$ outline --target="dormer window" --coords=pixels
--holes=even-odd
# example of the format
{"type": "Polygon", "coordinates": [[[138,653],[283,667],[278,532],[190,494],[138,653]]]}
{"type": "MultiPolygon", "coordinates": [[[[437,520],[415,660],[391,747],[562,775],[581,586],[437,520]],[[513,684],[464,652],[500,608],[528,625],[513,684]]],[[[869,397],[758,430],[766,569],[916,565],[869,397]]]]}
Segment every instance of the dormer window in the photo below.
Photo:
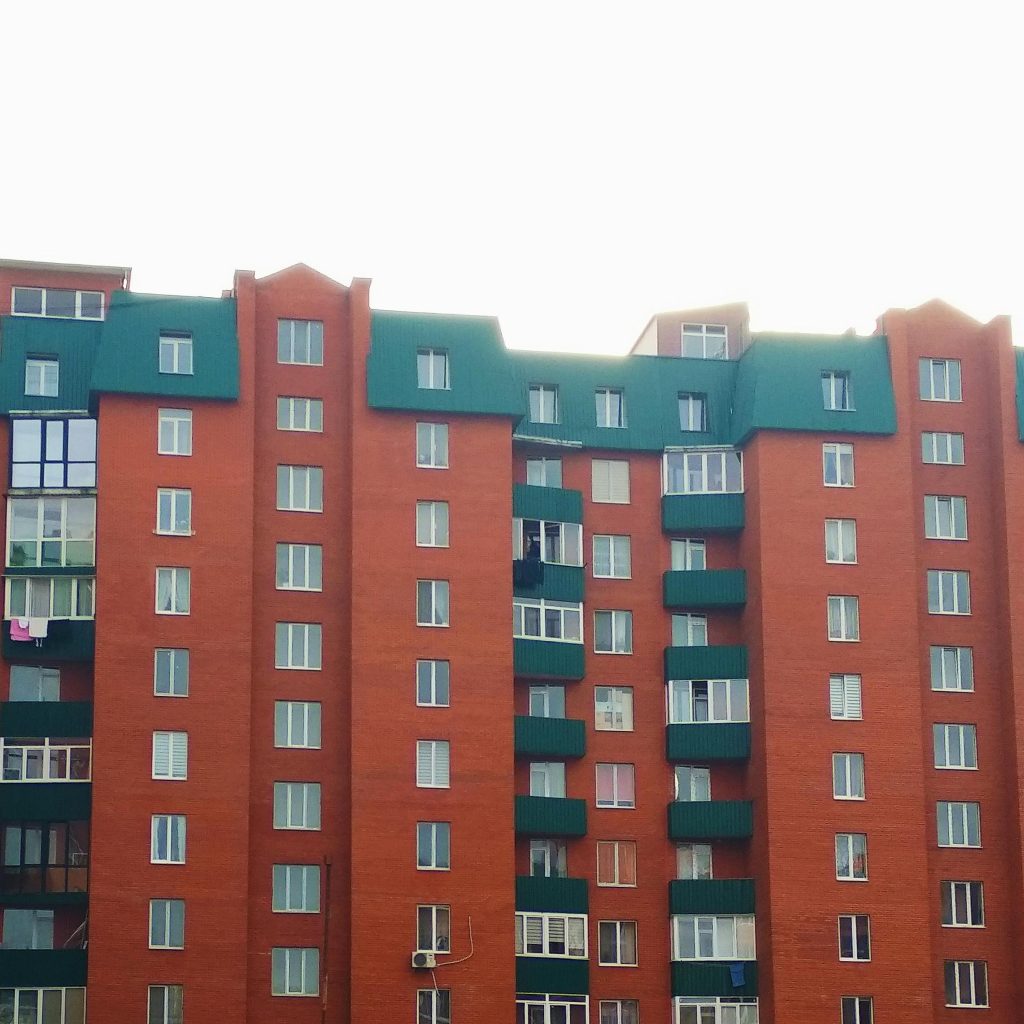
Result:
{"type": "Polygon", "coordinates": [[[681,348],[681,357],[704,359],[719,359],[723,360],[728,358],[728,328],[724,325],[684,323],[682,327],[681,348]]]}
{"type": "Polygon", "coordinates": [[[103,319],[104,305],[104,292],[67,289],[28,287],[15,286],[12,290],[12,300],[11,309],[13,315],[99,320],[103,319]]]}

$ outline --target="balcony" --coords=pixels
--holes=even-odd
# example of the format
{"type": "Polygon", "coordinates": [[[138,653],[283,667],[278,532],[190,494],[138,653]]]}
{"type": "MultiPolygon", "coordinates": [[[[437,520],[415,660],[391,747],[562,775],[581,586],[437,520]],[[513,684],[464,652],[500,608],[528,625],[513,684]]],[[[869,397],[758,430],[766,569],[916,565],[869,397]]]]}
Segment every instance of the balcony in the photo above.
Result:
{"type": "Polygon", "coordinates": [[[672,995],[689,996],[741,996],[749,997],[758,995],[758,973],[756,961],[740,961],[743,971],[744,983],[738,987],[733,984],[732,971],[733,964],[710,961],[673,961],[671,965],[672,995]]]}
{"type": "Polygon", "coordinates": [[[682,679],[740,679],[748,677],[748,659],[746,645],[716,645],[712,646],[675,646],[666,648],[664,657],[665,680],[682,679]]]}
{"type": "Polygon", "coordinates": [[[663,603],[666,608],[686,608],[709,609],[739,608],[746,604],[746,572],[742,569],[718,569],[712,570],[666,571],[663,576],[663,603]]]}
{"type": "Polygon", "coordinates": [[[517,834],[536,836],[561,836],[576,837],[585,835],[587,830],[585,801],[580,799],[549,797],[539,797],[516,795],[515,800],[515,830],[517,834]]]}
{"type": "Polygon", "coordinates": [[[669,881],[669,914],[727,914],[755,914],[755,885],[753,879],[690,879],[669,881]]]}
{"type": "Polygon", "coordinates": [[[514,724],[515,754],[525,756],[565,758],[576,758],[584,756],[586,747],[585,723],[581,720],[524,716],[516,716],[514,724]]]}
{"type": "Polygon", "coordinates": [[[514,638],[514,669],[516,676],[523,678],[577,680],[584,678],[585,649],[583,644],[579,643],[521,638],[514,638]]]}
{"type": "Polygon", "coordinates": [[[60,661],[93,661],[95,651],[95,620],[91,619],[73,620],[49,620],[48,635],[39,642],[12,641],[10,637],[10,621],[3,621],[2,651],[4,659],[18,663],[30,663],[60,661]]]}
{"type": "Polygon", "coordinates": [[[536,559],[513,559],[513,588],[515,597],[542,598],[555,601],[582,602],[584,595],[584,576],[582,567],[550,562],[543,562],[536,559]]]}
{"type": "Polygon", "coordinates": [[[713,532],[737,532],[743,529],[745,522],[745,505],[743,493],[722,493],[718,494],[672,494],[662,496],[662,524],[664,532],[685,532],[690,531],[713,532]]]}
{"type": "Polygon", "coordinates": [[[512,515],[516,518],[575,523],[582,523],[582,493],[577,490],[522,484],[513,484],[513,508],[512,515]]]}
{"type": "Polygon", "coordinates": [[[91,818],[91,782],[37,782],[24,784],[14,783],[0,784],[0,820],[51,821],[85,820],[91,818]]]}
{"type": "Polygon", "coordinates": [[[93,715],[93,702],[20,701],[0,703],[0,737],[39,737],[50,736],[73,737],[87,737],[92,735],[93,715]]]}
{"type": "Polygon", "coordinates": [[[0,953],[0,987],[26,987],[31,988],[78,987],[85,986],[87,971],[87,952],[83,949],[35,950],[3,949],[0,953]]]}
{"type": "Polygon", "coordinates": [[[685,724],[669,724],[666,728],[666,757],[668,761],[727,761],[748,759],[750,755],[751,739],[751,728],[749,723],[689,723],[685,724]]]}
{"type": "Polygon", "coordinates": [[[752,837],[753,827],[752,803],[748,801],[713,801],[674,801],[668,804],[668,833],[671,840],[678,841],[712,839],[743,839],[752,837]]]}
{"type": "Polygon", "coordinates": [[[589,995],[589,961],[584,959],[532,956],[516,956],[516,993],[536,994],[547,993],[565,995],[589,995]]]}
{"type": "Polygon", "coordinates": [[[516,911],[587,914],[589,910],[588,883],[586,879],[524,876],[518,876],[516,880],[516,898],[515,907],[516,911]]]}

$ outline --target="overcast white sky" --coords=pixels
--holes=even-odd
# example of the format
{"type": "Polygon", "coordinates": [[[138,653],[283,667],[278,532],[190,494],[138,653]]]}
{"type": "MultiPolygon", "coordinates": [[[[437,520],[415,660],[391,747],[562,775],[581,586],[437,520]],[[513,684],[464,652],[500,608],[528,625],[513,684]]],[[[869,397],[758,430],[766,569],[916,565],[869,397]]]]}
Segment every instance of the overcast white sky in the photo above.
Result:
{"type": "Polygon", "coordinates": [[[0,155],[0,257],[132,265],[135,290],[219,295],[237,266],[264,274],[301,260],[340,280],[371,276],[376,307],[496,314],[512,346],[618,352],[627,349],[653,312],[745,298],[756,330],[869,330],[878,312],[940,296],[982,320],[1004,311],[1024,323],[1021,6],[1011,2],[761,3],[448,2],[268,3],[219,0],[9,2],[0,7],[0,97],[6,143],[0,155]]]}

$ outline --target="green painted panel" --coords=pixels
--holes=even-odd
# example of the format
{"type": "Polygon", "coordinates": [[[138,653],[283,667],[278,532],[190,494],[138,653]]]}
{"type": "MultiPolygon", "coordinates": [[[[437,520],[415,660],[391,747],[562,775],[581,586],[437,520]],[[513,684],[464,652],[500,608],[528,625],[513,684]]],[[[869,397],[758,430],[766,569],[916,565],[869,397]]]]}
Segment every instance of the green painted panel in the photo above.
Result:
{"type": "Polygon", "coordinates": [[[114,292],[103,327],[91,383],[93,391],[188,398],[237,399],[239,392],[239,355],[236,325],[236,302],[231,298],[149,295],[140,293],[114,292]],[[159,373],[159,338],[161,331],[189,332],[193,337],[193,374],[159,373]]]}
{"type": "Polygon", "coordinates": [[[95,620],[50,620],[48,627],[48,635],[38,647],[34,642],[12,641],[9,634],[9,622],[3,622],[2,654],[5,660],[16,663],[35,663],[55,661],[92,661],[95,653],[95,620]]]}
{"type": "Polygon", "coordinates": [[[85,987],[87,972],[87,950],[76,949],[68,950],[6,950],[0,951],[0,987],[85,987]]]}
{"type": "Polygon", "coordinates": [[[585,653],[583,644],[520,638],[514,638],[514,670],[517,677],[526,678],[579,680],[584,677],[585,653]]]}
{"type": "Polygon", "coordinates": [[[753,814],[751,801],[673,801],[668,806],[668,830],[670,840],[730,838],[750,838],[753,831],[753,814]]]}
{"type": "Polygon", "coordinates": [[[0,411],[89,410],[90,379],[103,325],[99,322],[13,316],[2,316],[0,320],[0,411]],[[25,396],[24,392],[25,378],[25,361],[28,356],[56,357],[59,363],[58,378],[58,395],[54,397],[25,396]]]}
{"type": "Polygon", "coordinates": [[[580,878],[567,878],[520,876],[516,878],[516,895],[515,910],[520,911],[587,914],[589,910],[588,880],[580,878]]]}
{"type": "Polygon", "coordinates": [[[525,756],[550,756],[560,758],[575,758],[584,756],[586,747],[585,723],[581,720],[525,716],[516,716],[514,722],[515,754],[525,756]]]}
{"type": "Polygon", "coordinates": [[[1018,434],[1019,440],[1024,441],[1024,349],[1018,347],[1015,351],[1016,379],[1016,404],[1018,423],[1018,434]]]}
{"type": "MultiPolygon", "coordinates": [[[[584,575],[582,567],[542,562],[543,579],[539,584],[531,586],[515,584],[513,589],[515,596],[570,602],[581,602],[584,597],[584,575]]],[[[515,575],[515,561],[512,568],[515,575]]]]}
{"type": "Polygon", "coordinates": [[[52,908],[68,906],[85,906],[88,902],[88,892],[49,892],[47,893],[0,893],[0,906],[36,908],[52,908]]]}
{"type": "Polygon", "coordinates": [[[91,736],[93,723],[93,702],[57,702],[14,701],[0,704],[0,735],[7,737],[31,738],[56,737],[78,738],[91,736]]]}
{"type": "Polygon", "coordinates": [[[695,608],[723,608],[743,606],[746,602],[746,571],[742,569],[714,569],[710,570],[668,571],[663,574],[663,594],[665,607],[672,608],[690,607],[695,608]]]}
{"type": "Polygon", "coordinates": [[[516,992],[522,994],[583,995],[589,994],[589,960],[549,957],[516,956],[516,992]]]}
{"type": "Polygon", "coordinates": [[[561,522],[582,523],[583,519],[582,493],[577,490],[522,484],[513,484],[513,517],[539,519],[561,522]]]}
{"type": "Polygon", "coordinates": [[[701,723],[697,724],[671,724],[666,727],[666,756],[669,761],[698,761],[743,760],[750,757],[751,734],[750,723],[701,723]]]}
{"type": "Polygon", "coordinates": [[[748,659],[746,645],[714,645],[704,646],[666,647],[664,656],[665,674],[666,681],[677,679],[701,679],[748,678],[748,659]]]}
{"type": "Polygon", "coordinates": [[[88,566],[6,566],[3,571],[4,576],[30,577],[71,577],[87,575],[95,575],[95,568],[93,564],[88,566]]]}
{"type": "Polygon", "coordinates": [[[740,986],[733,986],[730,963],[708,962],[687,962],[673,961],[671,965],[672,996],[715,996],[752,997],[758,995],[758,966],[756,961],[743,961],[744,971],[744,984],[740,986]]]}
{"type": "Polygon", "coordinates": [[[743,493],[718,494],[664,495],[662,499],[662,527],[665,532],[681,532],[694,531],[723,533],[741,531],[745,524],[745,497],[743,493]]]}
{"type": "Polygon", "coordinates": [[[517,795],[515,799],[515,829],[517,833],[540,836],[584,836],[587,830],[586,811],[586,802],[581,799],[525,796],[517,795]]]}
{"type": "Polygon", "coordinates": [[[728,879],[674,880],[669,882],[669,914],[755,914],[755,882],[751,878],[728,879]]]}
{"type": "Polygon", "coordinates": [[[91,814],[91,782],[59,783],[0,783],[0,820],[59,821],[78,821],[90,819],[91,814]]]}

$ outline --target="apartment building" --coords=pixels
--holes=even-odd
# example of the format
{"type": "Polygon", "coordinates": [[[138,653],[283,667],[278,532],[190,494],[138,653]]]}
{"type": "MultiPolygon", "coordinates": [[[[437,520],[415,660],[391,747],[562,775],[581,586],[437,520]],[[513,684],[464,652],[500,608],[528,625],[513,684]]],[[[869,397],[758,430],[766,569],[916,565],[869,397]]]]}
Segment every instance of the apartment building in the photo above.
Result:
{"type": "Polygon", "coordinates": [[[262,278],[241,271],[220,299],[133,293],[129,269],[0,261],[0,430],[9,461],[0,717],[0,912],[0,1020],[24,1024],[354,1022],[569,1024],[867,1024],[1019,1020],[1023,995],[1021,812],[1023,605],[1012,568],[1024,558],[1024,368],[1003,317],[984,325],[939,302],[883,314],[872,337],[752,333],[742,304],[657,315],[624,358],[510,352],[494,319],[371,310],[368,280],[342,285],[302,265],[262,278]]]}

